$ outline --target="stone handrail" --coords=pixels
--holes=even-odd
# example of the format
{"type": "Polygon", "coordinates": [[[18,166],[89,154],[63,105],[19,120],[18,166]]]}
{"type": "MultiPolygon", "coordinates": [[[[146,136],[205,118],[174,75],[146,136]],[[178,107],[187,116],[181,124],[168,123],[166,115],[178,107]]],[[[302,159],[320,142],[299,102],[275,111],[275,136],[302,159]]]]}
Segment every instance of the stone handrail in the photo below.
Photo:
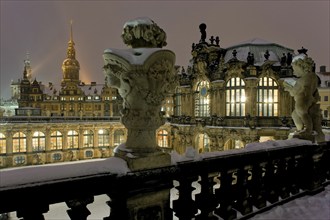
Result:
{"type": "Polygon", "coordinates": [[[113,117],[107,116],[95,116],[97,117],[89,116],[85,116],[81,117],[77,116],[12,116],[10,117],[4,117],[0,118],[0,123],[3,122],[9,122],[7,123],[16,122],[14,123],[21,122],[23,123],[28,122],[37,122],[35,123],[42,122],[55,122],[74,121],[96,121],[119,122],[121,117],[117,116],[111,116],[113,117]]]}
{"type": "Polygon", "coordinates": [[[90,213],[86,206],[94,201],[94,196],[105,194],[111,197],[108,203],[111,209],[110,216],[103,218],[108,220],[119,219],[157,219],[172,219],[173,213],[180,219],[214,219],[218,216],[224,219],[247,219],[270,208],[306,194],[313,194],[323,190],[325,185],[329,183],[330,173],[328,161],[330,161],[330,144],[329,142],[319,145],[312,145],[290,146],[260,149],[249,151],[241,151],[237,150],[219,155],[198,160],[182,161],[170,166],[159,168],[129,172],[127,174],[103,173],[33,183],[20,185],[0,186],[0,197],[3,202],[0,208],[0,213],[17,212],[18,217],[26,220],[31,219],[35,220],[44,219],[43,213],[48,212],[50,204],[66,202],[68,208],[67,212],[71,219],[86,219],[90,213]],[[179,196],[174,202],[171,209],[169,204],[154,203],[149,209],[129,211],[127,204],[131,198],[140,198],[151,193],[173,188],[173,180],[179,182],[175,186],[179,196]],[[197,181],[200,186],[200,193],[195,194],[195,199],[192,198],[192,194],[195,189],[191,184],[197,181]]]}

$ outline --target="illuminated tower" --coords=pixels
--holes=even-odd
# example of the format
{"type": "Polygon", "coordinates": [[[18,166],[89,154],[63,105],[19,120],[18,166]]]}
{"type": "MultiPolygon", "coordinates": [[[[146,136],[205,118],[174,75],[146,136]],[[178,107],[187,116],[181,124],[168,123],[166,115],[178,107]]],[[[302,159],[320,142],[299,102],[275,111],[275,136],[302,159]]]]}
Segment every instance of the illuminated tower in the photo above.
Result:
{"type": "Polygon", "coordinates": [[[67,59],[64,60],[62,66],[63,77],[62,81],[63,83],[70,82],[76,83],[78,84],[80,82],[79,77],[80,64],[79,63],[76,59],[75,56],[75,50],[74,46],[75,44],[73,40],[72,24],[72,20],[70,23],[70,39],[68,43],[67,54],[67,59]]]}
{"type": "Polygon", "coordinates": [[[26,59],[24,61],[25,68],[27,73],[27,78],[31,83],[32,75],[32,69],[30,63],[31,65],[30,61],[29,56],[30,55],[28,51],[26,54],[26,59]]]}

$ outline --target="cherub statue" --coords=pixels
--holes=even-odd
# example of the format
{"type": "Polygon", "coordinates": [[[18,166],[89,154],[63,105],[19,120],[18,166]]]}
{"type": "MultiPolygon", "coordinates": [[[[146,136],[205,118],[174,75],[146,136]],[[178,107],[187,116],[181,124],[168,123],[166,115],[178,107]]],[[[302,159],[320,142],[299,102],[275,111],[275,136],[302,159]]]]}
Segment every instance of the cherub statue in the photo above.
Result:
{"type": "Polygon", "coordinates": [[[317,103],[320,98],[318,91],[318,83],[319,81],[317,75],[312,71],[313,69],[314,62],[311,58],[304,54],[299,54],[293,58],[292,62],[292,66],[294,73],[298,78],[294,83],[290,84],[285,81],[284,84],[285,90],[289,92],[292,97],[293,95],[295,102],[295,108],[292,114],[292,118],[296,126],[297,131],[294,137],[305,139],[311,139],[314,130],[317,132],[316,140],[319,142],[324,140],[324,135],[321,128],[321,116],[320,107],[317,103]]]}

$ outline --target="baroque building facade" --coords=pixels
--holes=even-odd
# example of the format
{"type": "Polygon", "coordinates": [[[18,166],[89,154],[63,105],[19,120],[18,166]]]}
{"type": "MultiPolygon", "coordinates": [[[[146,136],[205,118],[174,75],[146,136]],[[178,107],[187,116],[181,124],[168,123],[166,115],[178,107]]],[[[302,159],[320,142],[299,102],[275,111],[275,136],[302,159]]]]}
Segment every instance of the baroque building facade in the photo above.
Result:
{"type": "MultiPolygon", "coordinates": [[[[201,37],[198,43],[192,44],[191,59],[187,68],[178,68],[178,80],[176,89],[166,97],[162,107],[167,122],[156,131],[157,144],[166,151],[174,150],[181,154],[191,147],[198,152],[205,152],[243,148],[247,143],[260,141],[287,139],[294,125],[291,119],[294,103],[292,98],[283,86],[284,79],[294,78],[291,63],[295,50],[260,39],[254,39],[226,48],[220,47],[220,38],[211,36],[209,40],[206,39],[206,25],[200,25],[201,37]]],[[[80,81],[79,76],[80,65],[77,59],[71,26],[70,39],[68,45],[66,58],[62,65],[62,81],[59,87],[51,83],[44,85],[31,77],[31,66],[28,57],[24,63],[23,77],[17,82],[12,83],[12,90],[18,99],[18,107],[14,117],[0,117],[0,167],[7,167],[109,157],[115,147],[126,141],[127,131],[119,119],[122,102],[117,90],[106,85],[94,83],[86,84],[80,81]]],[[[303,47],[298,53],[308,53],[303,47]]]]}
{"type": "MultiPolygon", "coordinates": [[[[174,136],[172,145],[178,152],[183,153],[187,147],[191,146],[199,152],[240,148],[244,147],[247,143],[272,139],[286,139],[293,124],[291,120],[291,113],[293,109],[293,101],[288,92],[284,91],[283,83],[284,79],[293,77],[291,65],[294,50],[283,46],[260,39],[254,39],[226,48],[221,48],[219,37],[211,37],[207,42],[206,37],[206,25],[200,25],[201,37],[200,41],[192,46],[192,58],[188,67],[181,70],[180,77],[180,84],[176,89],[174,97],[174,115],[171,119],[171,132],[174,136]]],[[[303,49],[300,53],[307,53],[303,49]]]]}

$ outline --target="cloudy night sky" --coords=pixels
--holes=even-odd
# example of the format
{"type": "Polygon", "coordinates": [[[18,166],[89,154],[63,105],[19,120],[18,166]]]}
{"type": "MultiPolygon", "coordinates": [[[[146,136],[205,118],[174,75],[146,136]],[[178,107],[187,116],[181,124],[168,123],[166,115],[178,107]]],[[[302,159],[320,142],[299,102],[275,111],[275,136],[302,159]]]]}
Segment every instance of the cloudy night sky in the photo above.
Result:
{"type": "Polygon", "coordinates": [[[93,81],[104,83],[104,76],[102,70],[103,63],[102,54],[106,48],[127,49],[121,39],[122,28],[125,22],[138,17],[149,17],[167,33],[167,44],[166,48],[176,52],[176,65],[187,66],[191,55],[191,45],[198,42],[200,38],[199,24],[204,22],[207,26],[207,38],[213,35],[220,37],[220,46],[224,48],[255,38],[259,38],[291,48],[297,52],[302,46],[308,49],[308,55],[312,57],[316,63],[317,71],[321,65],[326,65],[329,72],[330,67],[329,22],[330,0],[280,1],[248,1],[152,1],[78,1],[51,0],[37,1],[0,0],[1,9],[0,14],[1,25],[0,36],[1,46],[0,63],[1,97],[6,99],[10,97],[10,84],[12,80],[16,81],[23,76],[24,59],[29,51],[32,69],[32,76],[47,85],[49,81],[59,85],[62,78],[61,64],[66,57],[66,51],[70,33],[70,20],[73,19],[73,35],[76,51],[76,57],[81,66],[80,79],[86,83],[93,81]]]}

